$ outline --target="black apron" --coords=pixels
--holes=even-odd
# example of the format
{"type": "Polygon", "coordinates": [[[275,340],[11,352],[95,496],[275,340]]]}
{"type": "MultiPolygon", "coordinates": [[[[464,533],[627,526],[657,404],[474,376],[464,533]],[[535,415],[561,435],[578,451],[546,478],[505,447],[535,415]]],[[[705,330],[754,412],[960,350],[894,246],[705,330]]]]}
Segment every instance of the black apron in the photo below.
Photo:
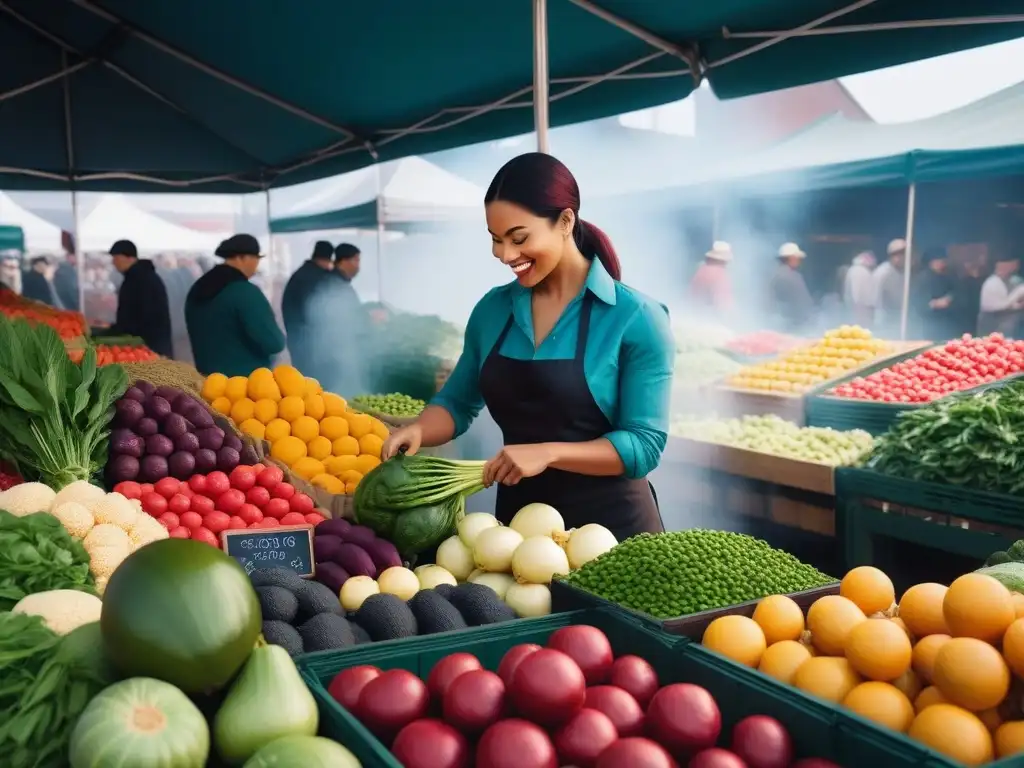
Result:
{"type": "MultiPolygon", "coordinates": [[[[585,377],[584,363],[593,299],[588,291],[582,299],[575,357],[562,360],[519,360],[500,355],[500,349],[515,321],[511,315],[480,370],[480,389],[487,407],[502,432],[504,445],[531,444],[546,442],[584,442],[600,438],[615,429],[595,401],[585,377]]],[[[538,476],[522,479],[517,485],[497,487],[496,518],[506,526],[521,507],[534,502],[547,503],[562,513],[567,529],[594,522],[608,528],[619,541],[642,532],[660,532],[664,529],[653,488],[646,479],[592,476],[549,468],[538,476]]]]}

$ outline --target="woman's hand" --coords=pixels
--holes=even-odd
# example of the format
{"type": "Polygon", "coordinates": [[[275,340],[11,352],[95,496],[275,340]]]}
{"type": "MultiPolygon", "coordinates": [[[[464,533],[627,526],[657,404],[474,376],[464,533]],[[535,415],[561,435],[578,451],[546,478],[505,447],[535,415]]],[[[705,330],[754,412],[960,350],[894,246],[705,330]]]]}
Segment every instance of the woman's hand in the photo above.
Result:
{"type": "Polygon", "coordinates": [[[392,432],[383,444],[381,455],[382,460],[386,461],[394,456],[404,448],[406,455],[415,455],[421,447],[422,439],[422,430],[419,424],[413,423],[392,432]]]}
{"type": "Polygon", "coordinates": [[[554,459],[549,443],[506,446],[484,466],[484,484],[487,488],[495,482],[507,485],[515,485],[522,479],[538,475],[547,469],[554,459]]]}

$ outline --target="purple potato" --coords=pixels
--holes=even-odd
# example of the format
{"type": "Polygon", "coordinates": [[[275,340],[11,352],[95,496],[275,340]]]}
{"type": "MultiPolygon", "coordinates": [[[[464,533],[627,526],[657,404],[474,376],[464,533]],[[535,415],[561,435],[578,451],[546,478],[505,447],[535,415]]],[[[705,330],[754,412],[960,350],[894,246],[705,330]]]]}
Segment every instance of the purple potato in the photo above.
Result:
{"type": "Polygon", "coordinates": [[[327,519],[318,524],[315,529],[316,536],[325,535],[335,536],[344,540],[347,533],[352,528],[352,524],[347,520],[340,518],[334,519],[327,519]]]}
{"type": "Polygon", "coordinates": [[[349,577],[349,575],[342,567],[331,561],[317,562],[315,566],[315,580],[324,585],[336,593],[340,593],[342,587],[349,577]]]}
{"type": "Polygon", "coordinates": [[[168,458],[168,468],[169,474],[173,477],[181,480],[185,480],[195,474],[196,461],[192,454],[184,451],[177,451],[168,458]]]}
{"type": "Polygon", "coordinates": [[[373,578],[377,578],[377,571],[369,554],[358,545],[349,543],[342,543],[334,560],[352,576],[363,575],[373,578]]]}
{"type": "Polygon", "coordinates": [[[369,547],[377,538],[375,533],[367,527],[359,525],[352,525],[344,537],[345,541],[363,547],[369,547]]]}
{"type": "Polygon", "coordinates": [[[168,464],[167,460],[164,456],[156,455],[148,455],[141,460],[140,466],[139,479],[143,482],[154,483],[168,476],[168,464]]]}
{"type": "Polygon", "coordinates": [[[374,541],[361,545],[371,558],[378,572],[382,572],[388,568],[403,565],[402,560],[396,548],[392,543],[377,537],[374,541]]]}
{"type": "Polygon", "coordinates": [[[240,462],[240,456],[238,451],[224,445],[217,453],[217,469],[227,473],[231,472],[240,462]]]}
{"type": "Polygon", "coordinates": [[[176,412],[184,417],[198,428],[206,428],[214,426],[214,422],[213,418],[207,409],[197,401],[190,397],[186,396],[179,398],[176,404],[176,412]]]}
{"type": "Polygon", "coordinates": [[[232,449],[240,453],[243,447],[243,443],[239,437],[233,433],[225,433],[224,438],[224,446],[232,449]]]}
{"type": "Polygon", "coordinates": [[[156,392],[156,387],[151,382],[144,380],[140,380],[135,382],[136,383],[132,386],[143,393],[145,399],[149,398],[156,392]]]}
{"type": "Polygon", "coordinates": [[[174,444],[172,440],[164,435],[157,434],[146,437],[145,452],[148,455],[153,455],[167,457],[171,455],[174,451],[174,444]]]}
{"type": "Polygon", "coordinates": [[[190,454],[194,454],[201,447],[197,436],[190,432],[186,432],[175,440],[175,447],[177,451],[183,451],[190,454]]]}
{"type": "Polygon", "coordinates": [[[170,413],[162,424],[162,433],[172,439],[176,439],[189,431],[189,424],[183,416],[175,413],[170,413]]]}
{"type": "Polygon", "coordinates": [[[329,561],[333,561],[337,554],[343,541],[339,537],[328,535],[321,535],[317,533],[314,538],[314,553],[316,562],[329,561]]]}
{"type": "Polygon", "coordinates": [[[130,398],[126,396],[119,399],[115,404],[115,415],[114,422],[117,426],[130,428],[135,426],[145,415],[142,403],[138,400],[130,398]]]}
{"type": "Polygon", "coordinates": [[[124,428],[120,428],[112,431],[110,438],[110,452],[115,455],[125,455],[133,457],[137,459],[141,458],[144,452],[144,440],[129,429],[124,428]]]}
{"type": "Polygon", "coordinates": [[[195,465],[195,472],[198,474],[207,474],[213,471],[217,468],[217,453],[211,449],[201,448],[194,453],[195,465]]]}
{"type": "Polygon", "coordinates": [[[147,400],[144,405],[147,415],[158,422],[162,422],[168,416],[172,413],[171,405],[166,399],[155,394],[147,400]]]}
{"type": "Polygon", "coordinates": [[[144,417],[135,424],[134,430],[140,437],[145,437],[158,434],[159,426],[155,420],[149,417],[144,417]]]}
{"type": "Polygon", "coordinates": [[[184,393],[179,389],[165,385],[161,385],[156,388],[154,395],[164,398],[170,404],[173,406],[176,401],[183,396],[184,393]]]}
{"type": "Polygon", "coordinates": [[[200,447],[216,451],[224,446],[224,431],[217,427],[209,427],[196,430],[195,434],[199,440],[200,447]]]}
{"type": "Polygon", "coordinates": [[[112,457],[108,463],[106,469],[107,478],[111,485],[115,485],[120,482],[134,480],[139,476],[140,470],[140,463],[137,458],[125,454],[121,454],[112,457]]]}

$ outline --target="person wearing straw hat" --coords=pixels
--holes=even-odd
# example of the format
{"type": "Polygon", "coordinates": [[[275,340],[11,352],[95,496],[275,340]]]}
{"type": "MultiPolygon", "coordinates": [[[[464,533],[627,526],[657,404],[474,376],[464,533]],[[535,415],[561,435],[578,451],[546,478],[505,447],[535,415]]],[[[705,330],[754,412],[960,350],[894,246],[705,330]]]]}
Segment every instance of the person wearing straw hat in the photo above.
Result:
{"type": "Polygon", "coordinates": [[[699,266],[690,283],[689,289],[690,297],[698,307],[710,310],[719,315],[723,315],[733,309],[734,304],[731,279],[726,267],[733,257],[730,244],[724,241],[715,241],[711,249],[706,253],[704,262],[699,266]]]}
{"type": "Polygon", "coordinates": [[[769,312],[774,317],[779,330],[789,333],[798,333],[804,330],[812,319],[814,307],[812,298],[800,270],[806,255],[795,242],[787,242],[782,245],[777,253],[778,265],[769,282],[769,312]]]}

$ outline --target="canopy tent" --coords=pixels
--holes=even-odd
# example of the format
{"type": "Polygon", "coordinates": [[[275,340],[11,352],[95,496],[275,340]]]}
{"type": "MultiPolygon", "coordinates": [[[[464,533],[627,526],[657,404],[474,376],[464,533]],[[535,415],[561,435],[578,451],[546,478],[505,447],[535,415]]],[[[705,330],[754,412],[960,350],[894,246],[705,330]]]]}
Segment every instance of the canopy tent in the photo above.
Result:
{"type": "Polygon", "coordinates": [[[138,191],[187,188],[207,192],[253,191],[322,178],[388,160],[530,131],[537,102],[537,126],[562,125],[682,99],[705,77],[724,98],[777,89],[1024,36],[1024,16],[1013,0],[980,0],[968,8],[956,0],[904,3],[869,0],[738,0],[718,5],[608,0],[533,0],[534,14],[521,0],[486,3],[446,0],[438,4],[319,3],[293,13],[276,0],[252,0],[244,5],[214,0],[139,3],[134,0],[8,0],[0,5],[0,100],[5,101],[5,119],[0,126],[0,187],[13,188],[138,191]],[[350,32],[339,46],[338,30],[350,32]]]}
{"type": "Polygon", "coordinates": [[[135,207],[120,195],[106,195],[81,224],[79,249],[85,251],[107,251],[117,240],[124,239],[132,240],[140,251],[199,251],[212,252],[223,239],[225,235],[197,231],[178,226],[135,207]]]}
{"type": "Polygon", "coordinates": [[[6,258],[9,253],[16,252],[15,257],[25,251],[25,238],[23,230],[19,227],[15,225],[0,225],[0,257],[6,258]]]}
{"type": "Polygon", "coordinates": [[[24,249],[34,251],[46,251],[59,252],[62,248],[62,229],[20,206],[5,193],[0,192],[0,225],[15,227],[23,231],[24,249]]]}
{"type": "Polygon", "coordinates": [[[299,232],[351,228],[371,229],[379,226],[405,231],[418,230],[479,217],[484,191],[475,185],[418,157],[412,157],[352,172],[322,183],[322,189],[284,212],[281,218],[270,220],[271,233],[299,232]]]}

